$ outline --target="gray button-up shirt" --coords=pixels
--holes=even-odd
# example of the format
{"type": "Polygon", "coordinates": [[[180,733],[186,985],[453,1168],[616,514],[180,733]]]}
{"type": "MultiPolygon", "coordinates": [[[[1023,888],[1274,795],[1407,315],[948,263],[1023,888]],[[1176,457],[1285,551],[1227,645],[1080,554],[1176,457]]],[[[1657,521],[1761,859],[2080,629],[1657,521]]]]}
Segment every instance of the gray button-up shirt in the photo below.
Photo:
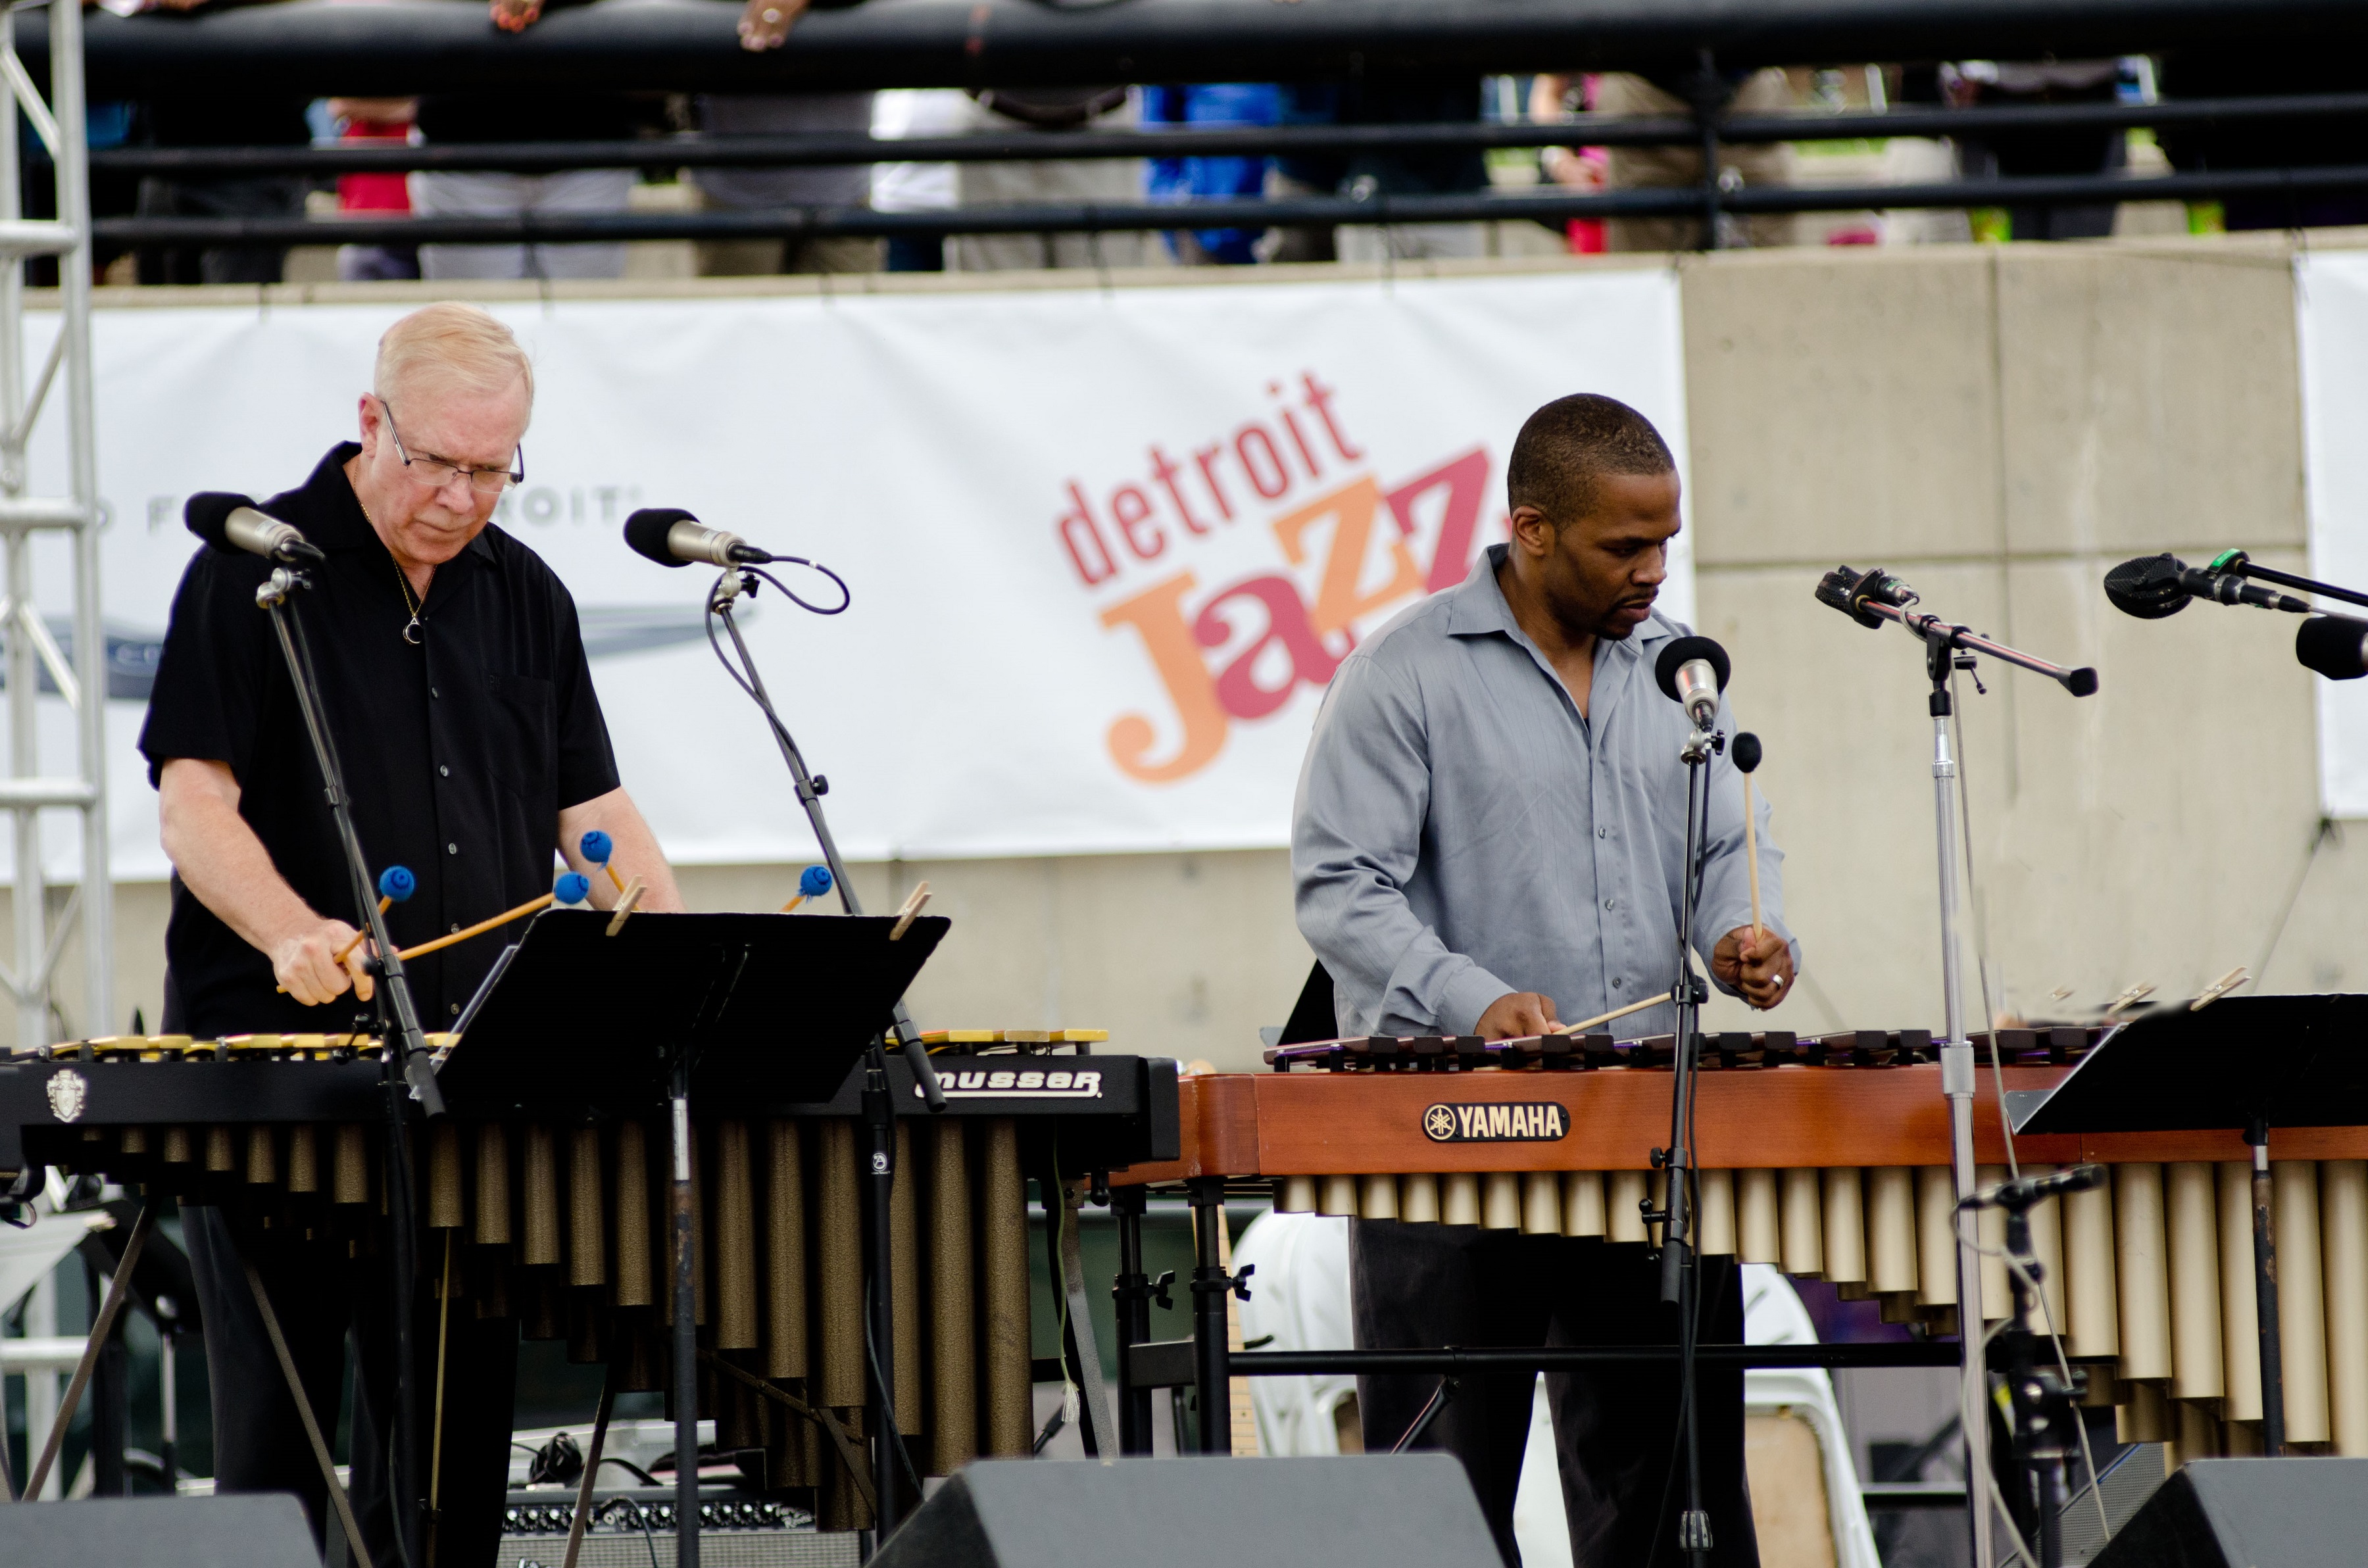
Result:
{"type": "MultiPolygon", "coordinates": [[[[1507,547],[1491,546],[1465,582],[1396,616],[1351,653],[1334,676],[1316,721],[1295,800],[1292,852],[1298,926],[1335,981],[1338,1025],[1344,1035],[1471,1033],[1485,1009],[1508,992],[1534,991],[1553,998],[1563,1021],[1575,1022],[1669,990],[1675,982],[1686,810],[1685,712],[1658,689],[1654,665],[1662,643],[1688,630],[1656,614],[1625,641],[1599,641],[1586,717],[1535,643],[1518,627],[1495,575],[1507,547]]],[[[1705,965],[1718,937],[1750,922],[1741,775],[1725,754],[1714,759],[1697,949],[1705,965]]],[[[1763,923],[1782,934],[1780,862],[1762,799],[1758,831],[1763,923]]],[[[1611,1026],[1622,1039],[1671,1030],[1675,1013],[1666,1003],[1611,1026]]],[[[1731,738],[1736,722],[1723,704],[1720,726],[1731,738]]]]}

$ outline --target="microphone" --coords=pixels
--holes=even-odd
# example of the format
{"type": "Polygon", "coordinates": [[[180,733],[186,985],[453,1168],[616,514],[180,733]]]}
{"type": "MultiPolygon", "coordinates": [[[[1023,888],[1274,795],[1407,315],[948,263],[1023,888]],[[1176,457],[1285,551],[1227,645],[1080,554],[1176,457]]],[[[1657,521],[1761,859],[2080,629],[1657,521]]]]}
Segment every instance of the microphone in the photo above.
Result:
{"type": "Polygon", "coordinates": [[[2335,615],[2312,615],[2298,627],[2294,652],[2299,664],[2331,680],[2355,680],[2368,674],[2368,620],[2335,615]]]}
{"type": "Polygon", "coordinates": [[[185,506],[185,523],[189,531],[214,549],[244,551],[285,563],[325,563],[325,555],[308,541],[298,528],[256,509],[251,497],[226,493],[202,493],[192,496],[185,506]]]}
{"type": "Polygon", "coordinates": [[[668,568],[700,562],[727,568],[743,564],[766,564],[781,559],[746,543],[737,535],[702,526],[692,514],[678,508],[643,508],[629,516],[622,533],[631,549],[668,568]]]}
{"type": "Polygon", "coordinates": [[[2103,580],[2104,591],[2113,606],[2138,619],[2162,619],[2183,609],[2191,598],[2203,597],[2223,604],[2240,604],[2299,614],[2310,613],[2309,603],[2253,584],[2235,574],[2190,567],[2171,554],[2135,558],[2113,568],[2103,580]]]}
{"type": "Polygon", "coordinates": [[[1901,579],[1879,567],[1860,573],[1844,564],[1823,576],[1815,594],[1818,600],[1850,616],[1861,624],[1871,629],[1880,627],[1884,617],[1866,608],[1869,603],[1877,603],[1903,610],[1918,604],[1920,596],[1901,579]]]}
{"type": "Polygon", "coordinates": [[[2095,1188],[2106,1181],[2106,1170],[2100,1164],[2083,1164],[2044,1176],[2021,1177],[1978,1192],[1966,1199],[1960,1207],[1974,1208],[1994,1207],[2023,1211],[2048,1198],[2095,1188]]]}
{"type": "Polygon", "coordinates": [[[1697,730],[1708,731],[1714,720],[1720,693],[1732,669],[1727,653],[1715,641],[1697,635],[1676,639],[1666,647],[1656,661],[1656,675],[1663,693],[1684,707],[1697,730]]]}

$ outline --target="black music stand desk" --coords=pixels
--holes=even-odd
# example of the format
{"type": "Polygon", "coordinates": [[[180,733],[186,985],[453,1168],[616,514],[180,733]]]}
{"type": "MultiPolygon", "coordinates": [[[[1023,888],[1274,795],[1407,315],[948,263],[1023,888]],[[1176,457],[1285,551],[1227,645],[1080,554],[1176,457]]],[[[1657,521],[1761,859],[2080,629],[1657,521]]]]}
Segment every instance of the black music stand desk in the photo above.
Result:
{"type": "Polygon", "coordinates": [[[536,916],[437,1076],[448,1101],[478,1115],[598,1114],[643,1115],[664,1104],[677,1046],[692,1051],[690,1091],[750,1108],[830,1100],[892,1017],[892,1010],[951,926],[945,917],[916,917],[901,939],[890,939],[894,917],[754,914],[634,914],[612,937],[607,913],[550,908],[536,916]]]}

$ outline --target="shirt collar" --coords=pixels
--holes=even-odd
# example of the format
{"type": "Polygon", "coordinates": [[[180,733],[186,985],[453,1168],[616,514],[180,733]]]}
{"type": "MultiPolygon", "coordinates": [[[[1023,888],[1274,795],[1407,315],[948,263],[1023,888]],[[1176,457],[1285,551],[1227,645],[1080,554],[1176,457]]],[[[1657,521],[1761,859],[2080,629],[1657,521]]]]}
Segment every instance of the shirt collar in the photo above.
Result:
{"type": "MultiPolygon", "coordinates": [[[[1448,636],[1478,636],[1503,634],[1536,653],[1532,642],[1518,624],[1506,599],[1497,574],[1509,549],[1506,544],[1488,545],[1464,581],[1450,591],[1448,636]]],[[[1669,624],[1657,609],[1633,634],[1622,640],[1598,639],[1599,652],[1626,650],[1631,656],[1641,657],[1641,647],[1673,636],[1669,624]]]]}
{"type": "MultiPolygon", "coordinates": [[[[302,522],[311,541],[328,552],[376,548],[384,553],[384,546],[364,511],[345,472],[345,465],[363,450],[357,442],[340,442],[327,452],[302,488],[311,516],[302,522]]],[[[489,562],[494,560],[489,524],[473,537],[461,554],[489,562]]]]}

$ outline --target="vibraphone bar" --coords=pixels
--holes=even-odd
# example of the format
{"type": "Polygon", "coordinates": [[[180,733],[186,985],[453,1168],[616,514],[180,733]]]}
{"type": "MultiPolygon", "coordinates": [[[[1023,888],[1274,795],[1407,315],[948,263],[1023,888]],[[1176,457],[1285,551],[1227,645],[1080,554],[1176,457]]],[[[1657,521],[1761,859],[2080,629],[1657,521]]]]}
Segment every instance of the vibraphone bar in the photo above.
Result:
{"type": "MultiPolygon", "coordinates": [[[[947,1114],[927,1114],[900,1062],[893,1062],[898,1171],[892,1222],[894,1417],[921,1471],[945,1475],[976,1456],[1024,1457],[1033,1445],[1026,1178],[1039,1173],[1043,1124],[1060,1116],[1064,1153],[1122,1160],[1173,1148],[1172,1064],[1121,1055],[1026,1060],[940,1052],[936,1060],[953,1097],[947,1114]]],[[[47,1165],[233,1211],[318,1250],[323,1267],[378,1252],[385,1221],[381,1044],[368,1036],[252,1035],[212,1042],[165,1036],[98,1040],[17,1053],[0,1062],[0,1178],[47,1165]]],[[[723,1449],[764,1449],[769,1485],[815,1488],[820,1528],[866,1528],[872,1523],[862,1440],[876,1415],[866,1378],[856,1081],[835,1100],[807,1107],[740,1106],[695,1117],[695,1307],[704,1373],[695,1395],[723,1449]]],[[[526,1338],[565,1341],[571,1361],[607,1365],[619,1391],[666,1391],[672,1404],[668,1148],[664,1115],[495,1114],[456,1101],[450,1115],[413,1129],[419,1265],[442,1312],[518,1319],[526,1338]]]]}
{"type": "MultiPolygon", "coordinates": [[[[1275,1209],[1399,1223],[1442,1223],[1653,1246],[1663,1183],[1649,1155],[1668,1138],[1671,1037],[1628,1041],[1564,1036],[1492,1043],[1468,1038],[1342,1040],[1272,1051],[1273,1073],[1190,1077],[1181,1083],[1182,1159],[1114,1175],[1114,1182],[1181,1187],[1210,1205],[1253,1179],[1270,1184],[1275,1209]]],[[[1810,1038],[1775,1032],[1705,1035],[1696,1107],[1699,1248],[1833,1284],[1844,1299],[1878,1301],[1885,1319],[1951,1335],[1960,1330],[1948,1114],[1928,1031],[1855,1030],[1810,1038]]],[[[2015,1150],[2024,1174],[2091,1160],[2111,1167],[2112,1184],[2033,1212],[2047,1312],[2068,1358],[2089,1368],[2091,1403],[2113,1404],[2124,1440],[2176,1441],[2183,1457],[2257,1451],[2261,1405],[2248,1147],[2234,1131],[2024,1136],[2015,1150]]],[[[2288,1439],[2368,1456],[2368,1128],[2279,1129],[2273,1163],[2288,1439]]],[[[2005,1089],[2052,1088],[2100,1035],[2093,1028],[1997,1030],[2005,1089]]],[[[1365,1352],[1226,1354],[1220,1312],[1213,1347],[1201,1319],[1192,1354],[1204,1401],[1232,1375],[1357,1369],[1365,1352]]],[[[1985,1186],[2008,1175],[1987,1035],[1977,1035],[1976,1156],[1985,1186]]],[[[2011,1301],[2003,1260],[1985,1256],[1978,1291],[1982,1322],[2007,1317],[2011,1301]]],[[[1800,1363],[1755,1362],[1756,1347],[1704,1347],[1748,1364],[1866,1365],[1861,1346],[1829,1346],[1800,1363]]],[[[1156,1384],[1180,1369],[1178,1347],[1128,1347],[1156,1384]]],[[[1991,1209],[1979,1221],[1985,1249],[2003,1246],[2003,1215],[1991,1209]]],[[[1543,1368],[1552,1352],[1522,1352],[1519,1365],[1543,1368]]]]}

